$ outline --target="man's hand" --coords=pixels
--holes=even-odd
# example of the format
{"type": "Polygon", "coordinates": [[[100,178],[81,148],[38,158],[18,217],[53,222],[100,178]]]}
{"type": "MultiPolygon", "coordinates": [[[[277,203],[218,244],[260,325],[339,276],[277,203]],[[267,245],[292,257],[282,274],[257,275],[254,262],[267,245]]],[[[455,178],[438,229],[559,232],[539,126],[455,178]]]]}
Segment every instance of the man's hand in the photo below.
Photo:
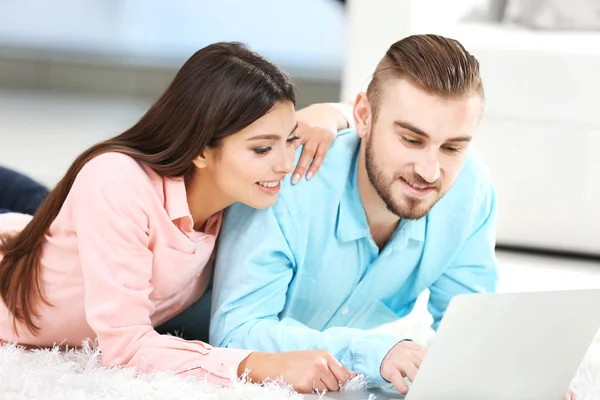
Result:
{"type": "Polygon", "coordinates": [[[414,380],[420,366],[427,350],[425,347],[411,341],[401,341],[390,350],[383,360],[380,368],[381,376],[386,380],[392,383],[397,390],[403,394],[408,394],[408,387],[404,381],[404,377],[408,377],[411,382],[414,380]]]}
{"type": "Polygon", "coordinates": [[[310,393],[316,390],[321,391],[336,391],[340,389],[340,384],[344,384],[357,374],[350,371],[338,361],[329,353],[323,350],[306,350],[275,353],[253,352],[238,366],[238,376],[242,375],[246,369],[250,370],[249,377],[256,382],[262,382],[268,379],[275,379],[280,376],[299,393],[310,393]]]}

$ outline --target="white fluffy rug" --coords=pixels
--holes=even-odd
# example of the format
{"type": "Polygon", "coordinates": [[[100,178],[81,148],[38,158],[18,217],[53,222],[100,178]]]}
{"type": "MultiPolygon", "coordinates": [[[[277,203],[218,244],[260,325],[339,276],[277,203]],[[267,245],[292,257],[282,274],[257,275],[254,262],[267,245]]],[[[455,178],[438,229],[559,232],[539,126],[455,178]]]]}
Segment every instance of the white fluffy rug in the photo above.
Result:
{"type": "MultiPolygon", "coordinates": [[[[0,398],[5,399],[41,399],[48,400],[79,399],[92,400],[96,399],[161,400],[166,399],[239,400],[282,400],[301,400],[302,396],[295,393],[288,387],[278,382],[261,385],[238,381],[224,388],[191,377],[187,378],[170,373],[158,373],[146,375],[136,375],[132,369],[119,368],[109,369],[100,366],[99,353],[88,348],[67,351],[49,350],[26,351],[13,345],[0,346],[0,398]]],[[[600,400],[600,343],[595,343],[591,348],[575,378],[572,386],[577,395],[577,400],[600,400]]],[[[348,390],[363,387],[364,381],[359,380],[352,383],[348,390]]]]}
{"type": "MultiPolygon", "coordinates": [[[[171,373],[136,374],[132,368],[105,368],[100,365],[99,352],[86,347],[64,351],[56,349],[26,350],[11,344],[0,346],[0,396],[1,400],[16,399],[70,400],[75,399],[89,400],[100,399],[155,400],[173,399],[232,400],[282,400],[300,400],[304,397],[296,393],[288,386],[279,381],[260,385],[237,380],[225,388],[193,377],[185,377],[171,373]]],[[[358,377],[346,385],[345,390],[354,390],[366,387],[364,377],[358,377]]]]}
{"type": "Polygon", "coordinates": [[[99,353],[88,348],[67,351],[47,350],[26,351],[13,345],[0,346],[0,395],[2,399],[84,399],[88,400],[99,399],[205,399],[209,400],[242,399],[302,399],[288,388],[276,383],[263,387],[253,384],[237,382],[225,388],[190,377],[185,377],[170,373],[141,374],[137,376],[133,369],[120,368],[108,369],[100,366],[99,353]]]}
{"type": "Polygon", "coordinates": [[[600,400],[600,335],[598,335],[593,343],[590,347],[584,359],[571,384],[571,388],[576,395],[577,400],[600,400]]]}
{"type": "MultiPolygon", "coordinates": [[[[79,350],[59,351],[59,349],[27,351],[13,345],[0,346],[0,396],[1,400],[26,399],[61,400],[71,399],[92,400],[100,399],[155,400],[173,399],[232,400],[302,400],[303,396],[296,393],[280,382],[273,382],[263,385],[254,384],[237,380],[225,388],[191,377],[184,377],[172,373],[136,374],[134,370],[122,368],[108,369],[100,366],[99,353],[85,346],[79,350]]],[[[600,400],[600,332],[598,333],[571,385],[577,396],[577,400],[600,400]]],[[[430,316],[416,312],[396,322],[377,329],[400,332],[425,345],[429,344],[433,336],[433,332],[429,327],[431,323],[430,316]]],[[[364,377],[359,377],[346,385],[345,390],[353,390],[365,387],[364,377]]],[[[425,298],[420,300],[420,308],[427,302],[425,298]]]]}

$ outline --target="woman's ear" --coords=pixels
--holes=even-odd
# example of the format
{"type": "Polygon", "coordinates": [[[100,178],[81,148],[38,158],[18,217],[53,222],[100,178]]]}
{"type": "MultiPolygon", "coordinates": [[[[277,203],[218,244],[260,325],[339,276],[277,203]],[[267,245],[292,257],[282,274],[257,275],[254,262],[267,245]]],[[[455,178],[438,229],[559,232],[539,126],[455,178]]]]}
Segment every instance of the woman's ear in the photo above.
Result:
{"type": "Polygon", "coordinates": [[[208,161],[205,155],[205,154],[204,150],[201,154],[196,157],[193,161],[194,165],[199,169],[203,169],[207,167],[208,165],[208,161]]]}

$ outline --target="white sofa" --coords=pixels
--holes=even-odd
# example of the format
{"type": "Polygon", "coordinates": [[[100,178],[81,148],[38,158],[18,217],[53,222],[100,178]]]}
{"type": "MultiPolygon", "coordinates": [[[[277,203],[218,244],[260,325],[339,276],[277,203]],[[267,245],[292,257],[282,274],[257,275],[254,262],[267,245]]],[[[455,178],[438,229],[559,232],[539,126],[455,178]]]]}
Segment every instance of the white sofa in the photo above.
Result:
{"type": "Polygon", "coordinates": [[[499,209],[498,228],[498,244],[600,255],[600,125],[600,32],[546,32],[502,25],[463,24],[456,27],[454,36],[461,40],[480,60],[486,93],[486,109],[476,143],[490,170],[497,188],[499,209]]]}

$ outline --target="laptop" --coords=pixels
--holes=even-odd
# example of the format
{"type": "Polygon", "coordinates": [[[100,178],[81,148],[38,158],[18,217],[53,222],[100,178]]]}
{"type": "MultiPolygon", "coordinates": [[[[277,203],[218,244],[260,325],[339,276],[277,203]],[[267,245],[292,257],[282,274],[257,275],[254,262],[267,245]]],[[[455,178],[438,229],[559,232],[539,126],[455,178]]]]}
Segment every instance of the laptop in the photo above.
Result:
{"type": "Polygon", "coordinates": [[[520,293],[468,294],[455,296],[450,304],[418,373],[406,398],[391,388],[373,388],[361,391],[330,392],[323,396],[309,395],[304,399],[383,400],[399,399],[414,400],[479,400],[483,399],[504,400],[561,400],[565,394],[600,326],[600,289],[520,293]]]}

